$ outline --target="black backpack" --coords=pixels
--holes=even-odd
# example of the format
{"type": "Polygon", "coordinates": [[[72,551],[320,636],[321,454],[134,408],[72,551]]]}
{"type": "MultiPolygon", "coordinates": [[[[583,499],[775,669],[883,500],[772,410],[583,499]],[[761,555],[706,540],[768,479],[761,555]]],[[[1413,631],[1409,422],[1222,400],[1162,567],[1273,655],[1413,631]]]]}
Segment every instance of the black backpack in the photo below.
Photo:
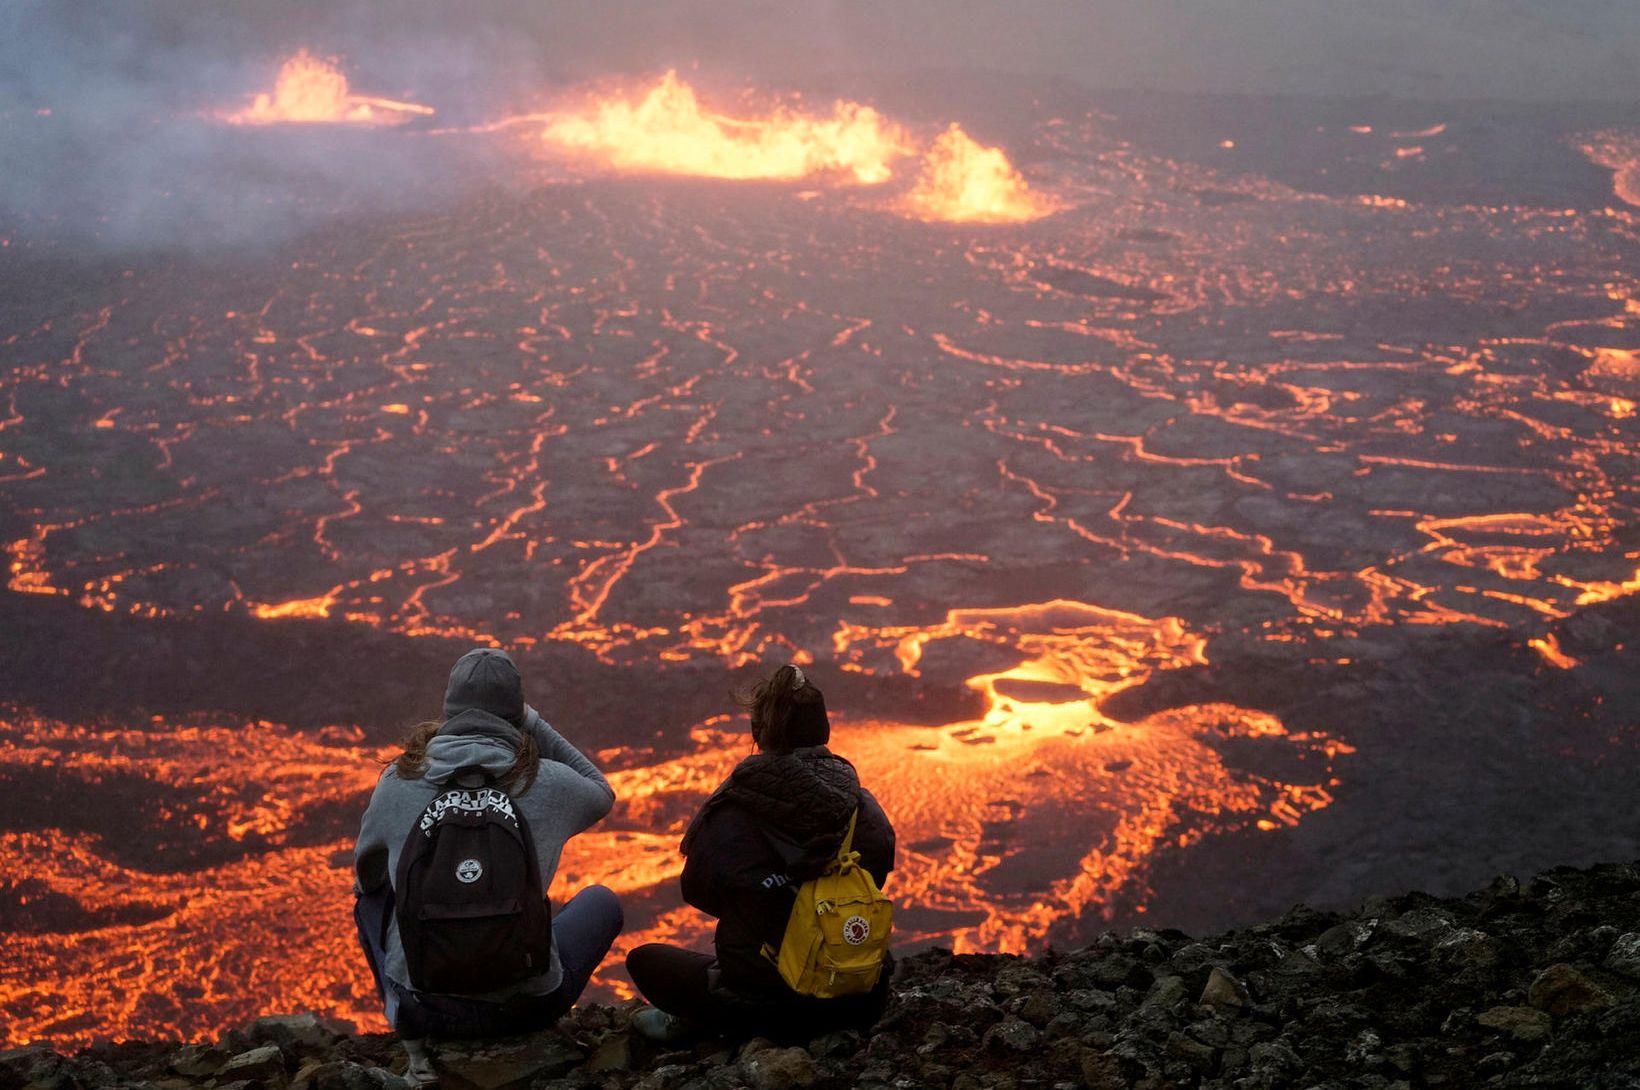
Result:
{"type": "Polygon", "coordinates": [[[550,912],[529,827],[506,792],[493,786],[448,789],[428,804],[401,851],[395,882],[396,915],[411,984],[418,991],[455,994],[480,994],[500,990],[549,970],[551,953],[550,912]]]}

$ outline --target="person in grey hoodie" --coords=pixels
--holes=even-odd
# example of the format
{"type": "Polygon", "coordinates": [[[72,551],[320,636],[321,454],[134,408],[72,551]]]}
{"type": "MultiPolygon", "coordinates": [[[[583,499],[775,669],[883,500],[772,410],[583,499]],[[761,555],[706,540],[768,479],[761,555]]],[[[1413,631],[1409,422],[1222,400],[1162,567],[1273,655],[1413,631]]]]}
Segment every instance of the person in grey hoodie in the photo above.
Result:
{"type": "Polygon", "coordinates": [[[546,970],[500,992],[474,996],[432,995],[412,987],[394,913],[394,888],[401,851],[428,804],[445,790],[487,783],[506,791],[531,831],[543,886],[550,885],[566,841],[603,819],[613,805],[614,791],[596,766],[525,703],[519,671],[507,654],[482,647],[464,654],[451,670],[445,696],[444,719],[415,729],[400,756],[384,770],[363,816],[355,853],[355,910],[361,941],[384,1002],[386,1016],[407,1043],[414,1081],[429,1082],[432,1076],[419,1041],[426,1036],[488,1036],[523,1032],[553,1023],[572,1006],[623,926],[621,905],[613,892],[599,884],[582,889],[553,915],[551,960],[546,970]]]}

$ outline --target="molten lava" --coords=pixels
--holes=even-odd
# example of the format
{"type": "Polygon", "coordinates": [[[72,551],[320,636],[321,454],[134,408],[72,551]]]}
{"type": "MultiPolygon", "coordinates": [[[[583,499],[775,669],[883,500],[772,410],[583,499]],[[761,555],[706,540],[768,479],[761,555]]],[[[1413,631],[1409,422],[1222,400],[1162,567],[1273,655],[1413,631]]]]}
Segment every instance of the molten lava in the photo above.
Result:
{"type": "Polygon", "coordinates": [[[1557,637],[1552,633],[1545,636],[1529,640],[1528,645],[1535,651],[1550,665],[1560,669],[1573,669],[1580,665],[1579,660],[1567,654],[1561,649],[1557,637]]]}
{"type": "Polygon", "coordinates": [[[1613,172],[1613,186],[1616,196],[1631,206],[1640,207],[1640,135],[1630,131],[1602,131],[1588,136],[1579,143],[1579,148],[1589,159],[1613,172]]]}
{"type": "Polygon", "coordinates": [[[379,774],[378,752],[355,731],[335,730],[307,737],[264,722],[234,725],[145,723],[133,728],[74,726],[0,711],[0,775],[11,777],[28,764],[57,785],[63,807],[85,792],[122,792],[125,804],[56,829],[34,824],[0,830],[0,901],[12,926],[0,932],[0,1042],[168,1035],[193,1037],[257,1015],[273,995],[294,1008],[325,1010],[374,1026],[379,1010],[345,922],[349,906],[348,841],[316,836],[303,826],[314,813],[351,811],[379,774]]]}
{"type": "Polygon", "coordinates": [[[939,136],[924,155],[921,173],[904,204],[915,217],[935,221],[998,223],[1025,222],[1045,216],[1056,209],[1053,202],[1031,191],[1001,149],[978,144],[954,122],[939,136]]]}
{"type": "MultiPolygon", "coordinates": [[[[828,679],[837,749],[856,762],[900,829],[901,866],[889,884],[904,941],[978,950],[1070,945],[1124,912],[1169,916],[1168,875],[1199,876],[1205,901],[1311,866],[1347,880],[1343,831],[1415,821],[1419,843],[1439,841],[1427,807],[1373,809],[1366,768],[1397,770],[1392,728],[1417,696],[1421,650],[1486,637],[1514,675],[1526,655],[1550,683],[1605,685],[1640,578],[1635,551],[1640,300],[1632,272],[1633,214],[1307,193],[1118,145],[1092,121],[1043,124],[1029,139],[1086,201],[1058,212],[1053,230],[939,230],[818,200],[799,211],[780,187],[649,184],[508,186],[408,221],[340,222],[262,261],[114,264],[107,283],[37,276],[44,290],[11,291],[0,343],[0,496],[9,606],[20,617],[69,615],[106,638],[109,677],[184,658],[174,632],[347,648],[339,663],[429,637],[506,646],[543,663],[544,694],[563,694],[564,732],[610,768],[619,808],[565,853],[554,897],[595,880],[622,892],[633,942],[706,942],[707,922],[677,902],[678,833],[749,743],[721,718],[666,698],[715,686],[733,668],[798,658],[828,679]],[[1236,866],[1200,866],[1224,842],[1236,866]],[[577,723],[575,706],[614,713],[577,723]]],[[[0,794],[16,816],[0,829],[0,1043],[214,1033],[261,1012],[311,1008],[382,1025],[350,930],[348,848],[394,723],[348,707],[321,733],[257,721],[264,692],[198,718],[73,719],[73,693],[52,709],[0,706],[0,794]]],[[[623,104],[554,117],[555,142],[619,167],[904,186],[867,199],[917,217],[1025,220],[1048,209],[1000,154],[948,129],[914,185],[912,140],[864,107],[712,114],[674,77],[623,104]],[[646,109],[673,160],[620,157],[650,137],[646,109]],[[695,153],[688,132],[723,154],[672,167],[695,153]]],[[[1516,746],[1535,706],[1478,685],[1428,697],[1516,746]]],[[[316,114],[344,118],[359,101],[333,78],[316,114]]],[[[1464,754],[1417,719],[1418,756],[1464,754]]],[[[201,707],[185,681],[159,707],[201,707]]],[[[616,956],[597,994],[622,988],[616,956]]]]}
{"type": "MultiPolygon", "coordinates": [[[[359,805],[396,747],[363,745],[362,731],[332,728],[311,737],[266,722],[225,726],[164,723],[87,728],[0,710],[0,778],[10,782],[42,768],[61,793],[122,792],[128,808],[91,814],[72,828],[0,832],[0,905],[19,926],[0,940],[0,1045],[39,1040],[81,1044],[99,1036],[204,1036],[255,1016],[269,1005],[323,1010],[371,1029],[386,1028],[349,926],[351,835],[359,805]]],[[[1159,622],[1061,600],[1014,610],[958,610],[929,628],[848,636],[893,644],[912,662],[932,644],[971,641],[1034,655],[1020,668],[969,679],[991,702],[983,717],[935,728],[885,721],[838,721],[832,738],[892,814],[903,850],[889,888],[896,900],[896,942],[938,942],[965,951],[1028,949],[1070,918],[1103,918],[1114,895],[1141,892],[1144,873],[1157,852],[1219,833],[1290,826],[1331,802],[1335,759],[1353,750],[1319,734],[1291,734],[1270,715],[1224,705],[1183,706],[1125,725],[1100,715],[1095,698],[1143,680],[1153,667],[1200,660],[1202,642],[1171,617],[1159,622]],[[1270,750],[1294,773],[1278,779],[1234,760],[1250,747],[1270,750]]],[[[646,941],[709,945],[710,920],[676,903],[681,825],[747,751],[747,735],[726,732],[722,715],[694,728],[689,756],[655,763],[624,747],[603,752],[619,802],[609,819],[567,845],[550,895],[560,903],[591,881],[612,887],[627,903],[627,928],[594,981],[593,996],[629,995],[619,955],[646,941]]]]}
{"type": "MultiPolygon", "coordinates": [[[[740,118],[706,109],[692,87],[670,70],[637,98],[617,94],[592,96],[583,110],[554,115],[542,136],[561,149],[589,156],[618,170],[743,180],[833,177],[858,185],[877,185],[892,179],[898,161],[919,152],[910,135],[871,107],[848,101],[836,101],[830,115],[816,115],[783,108],[740,118]]],[[[921,153],[921,168],[914,188],[898,206],[913,217],[931,221],[1010,223],[1028,221],[1053,212],[1056,204],[1032,192],[1000,148],[981,146],[953,124],[921,153]]]]}
{"type": "Polygon", "coordinates": [[[617,95],[594,99],[583,112],[556,115],[545,130],[544,139],[563,148],[596,156],[618,169],[733,179],[795,179],[816,175],[837,175],[865,185],[881,183],[892,175],[892,162],[909,151],[905,134],[871,107],[838,100],[829,116],[778,109],[760,116],[737,118],[704,109],[693,88],[669,71],[635,101],[617,95]]]}
{"type": "Polygon", "coordinates": [[[399,124],[417,116],[433,115],[434,109],[419,104],[353,94],[347,79],[334,60],[321,57],[303,49],[285,61],[281,68],[272,94],[258,93],[248,108],[225,116],[223,120],[240,125],[345,123],[358,124],[399,124]]]}

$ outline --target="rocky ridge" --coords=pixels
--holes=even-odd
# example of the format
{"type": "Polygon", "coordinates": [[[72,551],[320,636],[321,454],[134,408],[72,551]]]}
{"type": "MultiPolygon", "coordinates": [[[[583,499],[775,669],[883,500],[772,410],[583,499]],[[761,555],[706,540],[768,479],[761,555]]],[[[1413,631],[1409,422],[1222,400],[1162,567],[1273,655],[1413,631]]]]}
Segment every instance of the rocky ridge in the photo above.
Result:
{"type": "MultiPolygon", "coordinates": [[[[1106,933],[1084,949],[1023,957],[926,951],[900,961],[892,1005],[872,1034],[831,1033],[800,1044],[704,1042],[689,1048],[656,1046],[629,1031],[633,1005],[578,1007],[554,1029],[519,1038],[436,1044],[436,1061],[446,1090],[707,1090],[859,1087],[1048,1088],[1410,1089],[1414,1087],[1640,1088],[1640,864],[1606,864],[1582,870],[1561,867],[1522,883],[1506,876],[1463,898],[1440,899],[1422,894],[1372,899],[1348,914],[1297,907],[1275,922],[1198,940],[1172,929],[1106,933]]],[[[133,1043],[98,1046],[66,1058],[41,1044],[0,1053],[0,1087],[53,1090],[125,1087],[161,1090],[407,1090],[404,1054],[391,1035],[359,1035],[314,1015],[264,1017],[209,1044],[133,1043]]]]}

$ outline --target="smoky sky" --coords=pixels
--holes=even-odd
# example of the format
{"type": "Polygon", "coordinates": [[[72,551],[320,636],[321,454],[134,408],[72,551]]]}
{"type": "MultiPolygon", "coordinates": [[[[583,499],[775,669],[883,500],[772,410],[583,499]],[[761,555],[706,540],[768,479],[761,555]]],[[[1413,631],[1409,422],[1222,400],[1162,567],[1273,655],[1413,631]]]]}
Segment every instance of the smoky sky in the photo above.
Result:
{"type": "Polygon", "coordinates": [[[12,0],[0,8],[0,91],[9,94],[93,83],[103,76],[161,86],[182,96],[243,85],[245,62],[302,46],[344,54],[363,69],[428,94],[442,81],[485,79],[489,90],[525,90],[546,74],[563,78],[697,64],[754,75],[934,68],[1062,75],[1098,87],[1155,87],[1191,91],[1479,98],[1640,99],[1640,6],[1629,0],[899,0],[814,0],[804,3],[732,0],[401,0],[391,3],[338,0],[129,0],[119,3],[12,0]]]}
{"type": "Polygon", "coordinates": [[[301,46],[342,58],[357,89],[434,105],[442,122],[471,123],[548,103],[554,90],[593,77],[680,68],[703,77],[789,85],[817,79],[870,96],[875,83],[900,73],[941,72],[1068,80],[1090,88],[1135,88],[1200,93],[1384,96],[1420,99],[1636,100],[1640,93],[1640,5],[1628,0],[939,0],[764,2],[746,0],[487,0],[368,3],[339,0],[129,0],[120,3],[8,0],[0,6],[0,214],[47,230],[82,230],[115,243],[175,242],[211,246],[282,237],[310,222],[315,207],[412,205],[483,177],[487,165],[399,140],[224,131],[203,118],[270,87],[280,59],[301,46]]]}

